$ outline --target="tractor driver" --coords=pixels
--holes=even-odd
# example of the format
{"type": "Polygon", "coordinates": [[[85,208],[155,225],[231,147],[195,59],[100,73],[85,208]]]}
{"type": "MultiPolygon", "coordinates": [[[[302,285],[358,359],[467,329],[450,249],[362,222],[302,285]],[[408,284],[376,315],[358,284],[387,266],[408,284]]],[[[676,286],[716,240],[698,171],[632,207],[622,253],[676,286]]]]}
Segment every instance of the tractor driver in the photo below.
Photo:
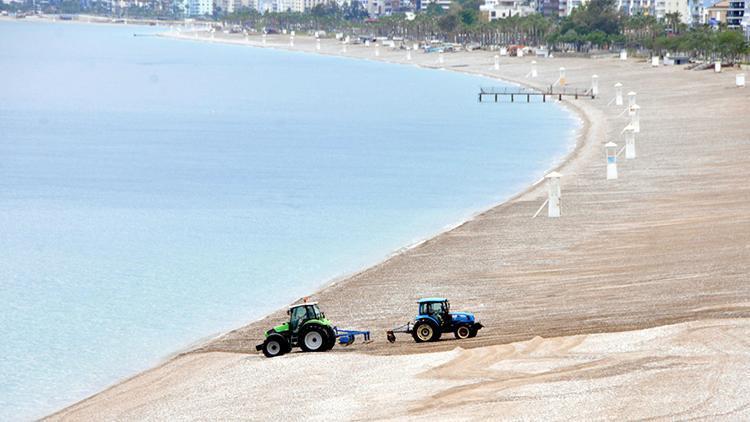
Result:
{"type": "Polygon", "coordinates": [[[431,303],[428,307],[429,314],[436,318],[440,324],[442,326],[450,323],[449,318],[449,314],[446,308],[444,303],[440,302],[434,302],[436,303],[431,303]]]}
{"type": "Polygon", "coordinates": [[[290,322],[291,324],[290,328],[292,332],[296,332],[301,322],[305,319],[307,312],[306,307],[302,306],[297,307],[292,309],[291,314],[290,322]]]}

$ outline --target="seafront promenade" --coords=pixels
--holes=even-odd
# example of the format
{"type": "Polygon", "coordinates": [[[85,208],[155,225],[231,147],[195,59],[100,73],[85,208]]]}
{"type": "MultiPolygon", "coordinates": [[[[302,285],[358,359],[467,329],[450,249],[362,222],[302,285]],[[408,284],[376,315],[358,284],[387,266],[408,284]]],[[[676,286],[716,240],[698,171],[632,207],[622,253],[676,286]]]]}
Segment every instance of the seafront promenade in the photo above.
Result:
{"type": "MultiPolygon", "coordinates": [[[[542,183],[448,231],[347,278],[333,282],[312,295],[339,324],[373,329],[375,343],[313,355],[295,354],[267,361],[254,351],[265,329],[284,318],[284,310],[231,332],[54,415],[52,419],[232,418],[378,418],[429,417],[476,418],[491,414],[498,417],[565,418],[671,417],[688,416],[747,418],[750,360],[748,343],[750,305],[750,186],[745,179],[750,140],[746,117],[750,110],[750,90],[734,87],[734,72],[688,71],[679,66],[656,68],[641,60],[503,57],[495,70],[493,52],[466,52],[438,55],[413,52],[409,61],[406,51],[351,45],[346,48],[334,40],[322,40],[319,51],[313,38],[297,37],[292,47],[287,36],[249,37],[218,34],[208,41],[281,48],[479,74],[542,89],[557,80],[560,66],[566,69],[567,87],[589,89],[592,75],[598,75],[600,95],[595,99],[566,100],[561,103],[578,113],[584,123],[574,151],[555,169],[562,174],[562,218],[531,217],[546,198],[546,186],[542,183]],[[475,311],[486,327],[475,339],[417,345],[405,337],[392,344],[385,342],[385,330],[412,317],[417,297],[448,296],[455,307],[475,311]],[[611,141],[624,146],[625,106],[609,105],[617,82],[637,94],[641,132],[636,134],[637,158],[618,160],[619,179],[606,181],[604,144],[611,141]],[[537,60],[538,78],[528,78],[531,61],[537,60]],[[290,397],[283,408],[273,406],[278,397],[290,397]],[[330,391],[323,400],[315,391],[330,391]]],[[[524,107],[524,102],[508,105],[489,103],[485,107],[524,107]]]]}

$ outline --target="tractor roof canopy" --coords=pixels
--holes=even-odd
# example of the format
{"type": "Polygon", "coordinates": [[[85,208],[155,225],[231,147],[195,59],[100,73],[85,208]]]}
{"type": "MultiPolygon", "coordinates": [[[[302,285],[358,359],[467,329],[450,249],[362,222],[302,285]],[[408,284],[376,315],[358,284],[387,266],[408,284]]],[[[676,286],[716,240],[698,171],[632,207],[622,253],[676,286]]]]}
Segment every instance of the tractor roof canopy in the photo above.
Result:
{"type": "Polygon", "coordinates": [[[426,303],[431,303],[442,302],[446,302],[447,300],[446,298],[432,297],[428,298],[423,298],[419,299],[417,303],[421,303],[419,304],[426,303]]]}
{"type": "Polygon", "coordinates": [[[303,303],[292,305],[288,308],[291,309],[302,306],[309,306],[316,305],[319,303],[317,302],[307,302],[303,303]]]}

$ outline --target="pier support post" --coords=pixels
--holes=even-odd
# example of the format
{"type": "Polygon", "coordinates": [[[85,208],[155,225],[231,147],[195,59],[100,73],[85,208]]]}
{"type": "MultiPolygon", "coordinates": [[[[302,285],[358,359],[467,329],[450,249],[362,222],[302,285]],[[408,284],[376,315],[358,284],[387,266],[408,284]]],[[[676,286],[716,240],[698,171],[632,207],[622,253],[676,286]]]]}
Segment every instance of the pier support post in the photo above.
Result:
{"type": "Polygon", "coordinates": [[[598,76],[598,75],[594,74],[596,75],[592,75],[592,82],[591,89],[592,95],[593,97],[597,97],[599,93],[598,76]]]}
{"type": "Polygon", "coordinates": [[[494,58],[494,70],[499,70],[499,59],[500,59],[499,55],[495,55],[494,58]]]}
{"type": "Polygon", "coordinates": [[[623,105],[623,95],[622,84],[618,82],[614,85],[615,87],[615,104],[619,106],[623,105]]]}
{"type": "Polygon", "coordinates": [[[613,180],[618,178],[617,163],[617,146],[614,142],[610,142],[605,145],[607,165],[606,168],[606,180],[613,180]]]}
{"type": "Polygon", "coordinates": [[[561,193],[560,182],[561,174],[556,172],[551,172],[544,177],[547,179],[548,191],[548,217],[553,218],[557,218],[561,216],[561,193]]]}
{"type": "Polygon", "coordinates": [[[635,131],[631,124],[624,128],[626,144],[625,149],[625,159],[636,159],[635,138],[635,131]]]}
{"type": "Polygon", "coordinates": [[[536,78],[538,75],[537,63],[536,61],[532,61],[531,64],[531,78],[536,78]]]}
{"type": "Polygon", "coordinates": [[[741,73],[736,75],[736,87],[745,87],[746,82],[745,79],[745,74],[743,73],[741,73]]]}

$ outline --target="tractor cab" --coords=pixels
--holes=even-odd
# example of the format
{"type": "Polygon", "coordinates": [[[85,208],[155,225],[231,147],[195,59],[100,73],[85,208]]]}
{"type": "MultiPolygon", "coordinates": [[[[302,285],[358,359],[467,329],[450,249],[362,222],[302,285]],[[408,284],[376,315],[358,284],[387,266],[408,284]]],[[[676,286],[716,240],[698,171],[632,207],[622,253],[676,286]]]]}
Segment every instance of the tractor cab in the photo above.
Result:
{"type": "Polygon", "coordinates": [[[441,327],[450,326],[451,322],[450,305],[449,301],[444,298],[426,298],[418,300],[419,309],[418,311],[420,316],[429,316],[437,320],[441,327]]]}
{"type": "Polygon", "coordinates": [[[290,317],[289,328],[292,334],[295,335],[299,332],[300,327],[307,321],[312,320],[321,320],[325,319],[325,315],[319,309],[317,302],[313,302],[309,303],[305,303],[293,306],[288,309],[287,313],[290,317]]]}

